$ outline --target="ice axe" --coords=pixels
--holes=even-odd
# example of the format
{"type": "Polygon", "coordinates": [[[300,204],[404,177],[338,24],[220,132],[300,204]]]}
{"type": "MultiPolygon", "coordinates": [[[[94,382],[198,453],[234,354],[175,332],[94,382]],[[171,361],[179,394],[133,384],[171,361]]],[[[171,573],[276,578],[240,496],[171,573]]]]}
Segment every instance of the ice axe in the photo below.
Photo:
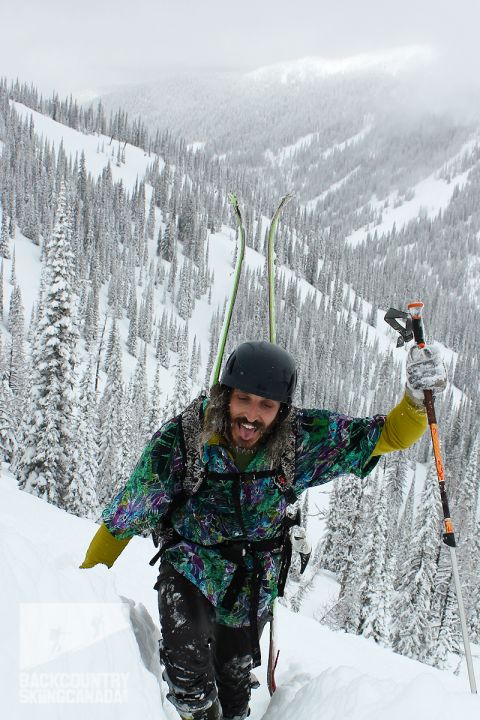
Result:
{"type": "MultiPolygon", "coordinates": [[[[449,547],[460,622],[471,692],[476,695],[477,691],[464,606],[456,553],[456,543],[453,524],[450,514],[448,499],[445,487],[445,473],[442,458],[435,410],[433,393],[431,389],[426,389],[424,393],[424,400],[431,437],[443,512],[443,542],[449,547]]],[[[408,304],[408,313],[393,308],[389,309],[384,318],[386,322],[398,332],[401,336],[397,342],[397,348],[413,338],[419,348],[425,347],[426,342],[423,321],[423,311],[424,305],[421,301],[408,304]],[[405,326],[398,322],[400,320],[405,320],[405,326]]]]}

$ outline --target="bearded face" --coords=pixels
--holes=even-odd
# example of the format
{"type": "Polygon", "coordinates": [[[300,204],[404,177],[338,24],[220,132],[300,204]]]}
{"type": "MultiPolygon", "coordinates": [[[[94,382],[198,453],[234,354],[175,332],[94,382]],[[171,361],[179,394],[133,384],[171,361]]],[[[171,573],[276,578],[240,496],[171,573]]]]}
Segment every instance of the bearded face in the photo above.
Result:
{"type": "Polygon", "coordinates": [[[229,407],[230,433],[233,444],[238,447],[246,449],[253,449],[273,424],[278,414],[280,407],[280,402],[235,389],[231,393],[229,407]]]}

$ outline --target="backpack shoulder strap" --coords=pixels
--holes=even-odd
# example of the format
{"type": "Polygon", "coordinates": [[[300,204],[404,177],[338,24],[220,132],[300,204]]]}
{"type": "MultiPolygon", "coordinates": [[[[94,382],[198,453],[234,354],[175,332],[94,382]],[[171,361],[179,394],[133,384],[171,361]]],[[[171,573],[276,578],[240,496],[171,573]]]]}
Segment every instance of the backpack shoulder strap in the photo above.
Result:
{"type": "Polygon", "coordinates": [[[188,495],[192,495],[196,493],[204,480],[205,468],[201,457],[200,438],[203,427],[203,406],[206,395],[202,395],[197,398],[183,411],[179,417],[180,423],[180,439],[185,460],[185,469],[182,480],[183,491],[188,495]]]}
{"type": "Polygon", "coordinates": [[[206,395],[200,395],[178,416],[179,432],[179,441],[184,461],[184,466],[179,473],[181,483],[179,491],[173,496],[168,511],[161,519],[152,533],[154,545],[161,548],[151,560],[149,564],[154,565],[167,547],[172,535],[171,517],[176,510],[185,503],[191,495],[198,491],[203,481],[205,473],[200,454],[200,437],[203,421],[203,406],[206,395]]]}
{"type": "Polygon", "coordinates": [[[294,495],[293,488],[295,482],[296,460],[296,444],[298,433],[298,413],[297,408],[292,408],[291,414],[287,421],[289,425],[288,439],[282,452],[280,463],[282,472],[281,479],[281,486],[286,495],[288,495],[287,499],[289,503],[293,501],[292,499],[294,495]]]}

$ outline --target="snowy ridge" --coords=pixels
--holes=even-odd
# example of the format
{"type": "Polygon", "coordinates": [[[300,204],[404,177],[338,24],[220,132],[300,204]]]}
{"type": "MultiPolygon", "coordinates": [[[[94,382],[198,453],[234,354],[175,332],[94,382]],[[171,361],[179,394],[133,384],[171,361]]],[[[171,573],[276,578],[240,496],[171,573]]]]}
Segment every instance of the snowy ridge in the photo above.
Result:
{"type": "Polygon", "coordinates": [[[321,57],[308,57],[289,62],[278,63],[256,69],[245,76],[249,79],[256,82],[276,81],[283,84],[299,82],[306,82],[338,75],[373,72],[374,71],[395,75],[404,70],[421,65],[427,65],[433,62],[436,56],[434,49],[427,45],[415,45],[395,48],[380,52],[364,53],[338,59],[332,59],[321,57]]]}

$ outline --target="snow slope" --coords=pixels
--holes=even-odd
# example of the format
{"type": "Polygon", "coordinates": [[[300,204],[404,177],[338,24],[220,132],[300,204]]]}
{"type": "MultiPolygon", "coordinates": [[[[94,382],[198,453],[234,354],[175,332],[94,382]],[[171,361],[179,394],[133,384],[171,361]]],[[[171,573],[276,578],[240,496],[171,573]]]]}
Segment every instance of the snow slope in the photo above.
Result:
{"type": "MultiPolygon", "coordinates": [[[[114,182],[121,181],[129,192],[133,190],[136,182],[144,178],[147,169],[155,158],[154,154],[149,155],[139,148],[126,144],[124,152],[125,161],[117,165],[116,160],[119,142],[102,135],[90,135],[70,128],[19,103],[13,103],[16,110],[25,120],[33,119],[35,132],[53,145],[57,151],[62,143],[67,157],[78,158],[84,153],[87,170],[94,177],[98,177],[110,162],[114,182]]],[[[203,381],[208,355],[210,321],[216,309],[222,307],[231,290],[232,263],[235,250],[235,231],[225,226],[220,233],[209,236],[210,250],[210,269],[215,275],[210,306],[205,297],[197,301],[189,322],[191,347],[195,334],[202,347],[202,363],[198,380],[203,381]]],[[[21,289],[26,325],[29,320],[33,306],[37,302],[41,269],[40,258],[40,249],[17,230],[15,239],[11,241],[11,254],[15,253],[15,274],[21,289]]],[[[164,403],[172,391],[175,367],[168,371],[162,368],[160,379],[164,403]]],[[[163,286],[155,289],[155,316],[160,319],[164,307],[171,309],[171,300],[168,294],[164,303],[163,286]]],[[[128,381],[135,368],[137,360],[125,351],[123,355],[124,378],[128,381]]],[[[156,259],[156,239],[163,219],[157,207],[154,238],[149,245],[149,258],[156,259]]],[[[265,261],[262,256],[248,248],[246,253],[245,266],[258,267],[265,261]]],[[[147,375],[152,383],[156,364],[154,349],[150,344],[147,354],[147,375]]],[[[128,335],[128,320],[125,318],[117,323],[124,349],[128,335]]],[[[101,318],[105,316],[107,309],[107,287],[102,288],[100,300],[101,318]]],[[[12,286],[5,281],[4,308],[9,307],[12,286]]],[[[12,258],[4,261],[4,276],[6,281],[10,277],[12,258]]],[[[146,201],[147,209],[152,189],[150,185],[146,183],[146,201]]],[[[181,248],[178,253],[178,263],[179,273],[183,262],[181,248]]],[[[140,305],[143,287],[138,287],[137,300],[140,305]]],[[[163,158],[158,158],[160,169],[164,163],[163,158]]],[[[178,323],[183,324],[182,320],[177,317],[178,323]]],[[[193,389],[198,392],[200,386],[193,389]]]]}
{"type": "MultiPolygon", "coordinates": [[[[34,127],[37,134],[55,145],[56,151],[62,142],[66,155],[75,159],[76,154],[80,160],[81,151],[85,152],[88,170],[94,178],[98,177],[110,162],[114,182],[122,181],[128,191],[132,191],[136,181],[144,176],[147,169],[152,163],[156,156],[148,153],[140,148],[130,145],[100,134],[85,134],[68,127],[17,102],[12,102],[13,107],[23,119],[33,119],[34,127]],[[120,149],[125,161],[117,165],[116,157],[120,149]]],[[[163,160],[159,159],[159,170],[163,167],[163,160]]]]}
{"type": "Polygon", "coordinates": [[[372,234],[376,231],[379,237],[392,231],[394,224],[398,230],[420,215],[432,219],[447,207],[451,200],[456,187],[461,190],[467,181],[470,169],[464,172],[457,172],[448,181],[442,176],[460,160],[464,154],[470,153],[478,146],[479,138],[475,136],[466,143],[457,154],[448,161],[443,167],[420,182],[413,189],[413,194],[412,198],[397,205],[397,192],[379,202],[374,197],[370,204],[373,209],[382,210],[381,222],[377,224],[372,223],[355,231],[345,239],[347,243],[354,246],[365,241],[368,233],[372,234]],[[384,210],[385,201],[389,203],[384,210]]]}
{"type": "MultiPolygon", "coordinates": [[[[2,653],[0,659],[3,716],[17,720],[81,720],[87,712],[90,720],[174,720],[178,716],[165,698],[166,687],[159,682],[160,672],[156,651],[159,634],[154,584],[157,572],[147,564],[154,550],[150,539],[134,538],[111,570],[103,566],[87,570],[77,568],[96,529],[94,523],[70,515],[16,488],[15,481],[3,464],[0,482],[3,501],[0,510],[1,553],[0,564],[3,591],[0,597],[0,613],[4,620],[2,653]]],[[[280,657],[277,673],[279,688],[270,703],[265,681],[265,666],[256,670],[262,686],[253,693],[251,720],[310,720],[319,716],[324,720],[361,720],[374,717],[389,720],[406,717],[437,720],[441,713],[469,720],[480,717],[480,698],[470,696],[464,671],[459,678],[430,668],[393,653],[364,638],[332,632],[310,618],[278,606],[280,657]]],[[[321,577],[316,591],[320,596],[333,580],[321,577]]],[[[266,635],[262,643],[262,655],[266,661],[266,635]]],[[[477,656],[477,672],[480,676],[480,663],[477,656]]]]}

